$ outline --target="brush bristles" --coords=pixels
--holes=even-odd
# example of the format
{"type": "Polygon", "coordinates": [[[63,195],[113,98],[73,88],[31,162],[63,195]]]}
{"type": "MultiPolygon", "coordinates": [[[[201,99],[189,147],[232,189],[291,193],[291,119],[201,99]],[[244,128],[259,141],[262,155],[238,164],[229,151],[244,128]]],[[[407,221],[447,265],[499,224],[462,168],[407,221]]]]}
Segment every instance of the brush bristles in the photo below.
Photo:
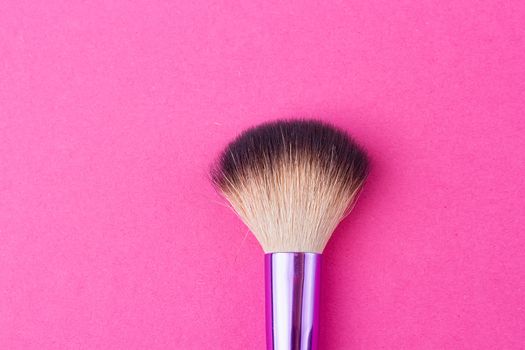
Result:
{"type": "Polygon", "coordinates": [[[265,252],[308,252],[321,253],[339,222],[351,209],[367,175],[368,169],[368,161],[365,153],[347,134],[325,123],[311,120],[291,120],[267,123],[246,131],[239,136],[223,151],[211,173],[213,182],[259,241],[265,252]]]}

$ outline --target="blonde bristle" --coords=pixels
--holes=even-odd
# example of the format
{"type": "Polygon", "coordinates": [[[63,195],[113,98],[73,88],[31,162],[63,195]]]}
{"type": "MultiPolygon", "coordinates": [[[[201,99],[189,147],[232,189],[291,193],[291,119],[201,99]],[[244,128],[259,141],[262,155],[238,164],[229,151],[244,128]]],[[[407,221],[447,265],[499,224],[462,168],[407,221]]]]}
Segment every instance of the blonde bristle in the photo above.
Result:
{"type": "Polygon", "coordinates": [[[246,131],[225,149],[212,173],[214,183],[258,240],[265,252],[308,252],[321,253],[336,227],[352,206],[367,175],[368,163],[365,153],[344,133],[326,124],[316,121],[293,120],[268,123],[246,131]]]}

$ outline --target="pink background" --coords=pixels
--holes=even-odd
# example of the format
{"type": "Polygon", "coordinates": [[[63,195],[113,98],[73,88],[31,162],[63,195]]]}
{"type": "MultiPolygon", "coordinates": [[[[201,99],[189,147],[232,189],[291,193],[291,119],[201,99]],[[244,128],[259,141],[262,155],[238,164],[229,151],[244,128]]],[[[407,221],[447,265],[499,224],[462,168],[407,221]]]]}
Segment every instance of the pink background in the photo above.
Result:
{"type": "Polygon", "coordinates": [[[525,4],[521,1],[414,1],[284,2],[251,1],[242,3],[210,2],[29,1],[4,1],[0,13],[0,349],[264,349],[263,254],[256,241],[208,184],[207,168],[218,151],[243,128],[269,119],[294,116],[318,116],[351,131],[371,154],[374,169],[356,210],[337,230],[326,251],[323,270],[322,349],[524,349],[525,339],[525,160],[525,4]]]}

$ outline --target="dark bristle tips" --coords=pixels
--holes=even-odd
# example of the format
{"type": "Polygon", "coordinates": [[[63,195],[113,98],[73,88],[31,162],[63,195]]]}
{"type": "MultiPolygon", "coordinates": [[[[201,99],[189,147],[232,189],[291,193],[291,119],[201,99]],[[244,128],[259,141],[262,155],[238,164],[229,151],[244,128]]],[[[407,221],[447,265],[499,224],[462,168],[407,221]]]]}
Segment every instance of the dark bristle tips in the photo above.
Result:
{"type": "Polygon", "coordinates": [[[368,174],[369,162],[366,153],[347,133],[327,123],[316,120],[282,120],[265,123],[247,130],[242,133],[225,148],[211,172],[212,180],[217,187],[222,188],[226,185],[226,181],[233,183],[249,169],[262,166],[269,167],[278,162],[282,156],[288,152],[296,152],[309,154],[328,166],[337,164],[341,175],[350,177],[354,181],[363,182],[368,174]]]}

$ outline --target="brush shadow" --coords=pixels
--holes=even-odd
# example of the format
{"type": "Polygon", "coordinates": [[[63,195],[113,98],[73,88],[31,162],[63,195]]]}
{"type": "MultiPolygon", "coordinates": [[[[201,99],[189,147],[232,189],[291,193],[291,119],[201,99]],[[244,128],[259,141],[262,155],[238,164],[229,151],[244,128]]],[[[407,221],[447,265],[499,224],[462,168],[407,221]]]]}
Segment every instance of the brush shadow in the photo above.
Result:
{"type": "MultiPolygon", "coordinates": [[[[366,306],[352,301],[359,299],[358,292],[353,287],[353,283],[344,283],[358,279],[360,264],[359,257],[366,254],[363,249],[368,249],[367,245],[359,244],[377,233],[369,227],[373,225],[373,219],[376,214],[374,204],[380,198],[379,194],[386,191],[383,174],[389,173],[388,160],[382,159],[380,150],[385,149],[385,142],[379,133],[381,116],[372,116],[359,110],[317,110],[313,109],[311,114],[297,113],[287,116],[292,117],[318,118],[344,130],[350,133],[360,145],[366,149],[370,159],[371,166],[369,176],[362,193],[355,207],[348,217],[343,220],[334,233],[324,252],[321,276],[320,341],[320,348],[325,349],[351,348],[350,344],[341,343],[355,337],[357,320],[356,315],[366,313],[366,306]],[[347,333],[345,337],[340,336],[347,333]]],[[[214,191],[202,196],[218,205],[225,200],[214,191]]],[[[201,175],[209,180],[208,170],[201,175]]],[[[210,184],[207,190],[214,188],[210,184]]],[[[236,254],[241,252],[239,247],[236,254]]]]}
{"type": "Polygon", "coordinates": [[[352,112],[332,112],[333,118],[324,119],[356,136],[356,140],[367,150],[371,164],[369,176],[362,192],[352,212],[339,225],[329,242],[323,254],[323,261],[321,275],[320,345],[321,349],[334,349],[344,347],[349,348],[351,344],[343,344],[341,334],[346,334],[345,339],[354,339],[356,320],[355,315],[365,312],[366,305],[360,305],[353,300],[360,299],[352,284],[342,282],[355,280],[360,266],[359,257],[367,254],[363,249],[368,247],[358,242],[367,241],[367,236],[377,233],[372,229],[368,229],[373,223],[373,219],[376,215],[374,204],[385,190],[384,183],[380,181],[389,170],[387,160],[380,158],[381,142],[377,133],[378,127],[366,123],[366,118],[360,113],[352,112]],[[341,115],[354,116],[358,114],[357,120],[341,117],[341,115]]]}

